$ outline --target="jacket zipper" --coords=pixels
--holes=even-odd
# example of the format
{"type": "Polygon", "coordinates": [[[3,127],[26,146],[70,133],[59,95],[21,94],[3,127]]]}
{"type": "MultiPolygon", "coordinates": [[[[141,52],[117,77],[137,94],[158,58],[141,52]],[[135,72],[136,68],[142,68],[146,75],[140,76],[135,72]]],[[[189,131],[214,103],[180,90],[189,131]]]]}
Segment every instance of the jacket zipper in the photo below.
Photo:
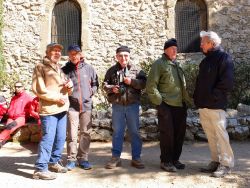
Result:
{"type": "Polygon", "coordinates": [[[80,84],[80,80],[79,67],[79,62],[76,67],[77,76],[78,80],[78,90],[80,94],[79,100],[80,108],[80,112],[84,111],[83,110],[82,101],[82,93],[80,84]]]}

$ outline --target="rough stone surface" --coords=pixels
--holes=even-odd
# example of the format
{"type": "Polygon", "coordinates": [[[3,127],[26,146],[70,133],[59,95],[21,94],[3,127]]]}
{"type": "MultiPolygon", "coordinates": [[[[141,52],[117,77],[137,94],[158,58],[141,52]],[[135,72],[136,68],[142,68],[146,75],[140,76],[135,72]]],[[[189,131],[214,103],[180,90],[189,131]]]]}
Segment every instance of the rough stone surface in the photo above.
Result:
{"type": "MultiPolygon", "coordinates": [[[[98,71],[100,77],[102,77],[109,66],[114,64],[115,49],[121,44],[128,45],[131,49],[132,62],[136,64],[145,61],[153,60],[159,57],[162,52],[164,42],[169,38],[175,37],[175,9],[176,0],[170,0],[166,1],[158,0],[128,0],[124,1],[116,0],[111,1],[107,0],[75,0],[80,5],[82,12],[82,43],[86,61],[94,66],[98,71]]],[[[19,74],[22,80],[24,80],[28,89],[30,89],[31,77],[34,65],[44,56],[46,44],[50,43],[51,29],[51,16],[56,0],[22,0],[18,1],[6,0],[3,3],[3,18],[4,22],[3,35],[3,39],[4,47],[3,52],[7,65],[7,74],[19,74]]],[[[249,1],[243,0],[216,1],[212,0],[205,0],[208,12],[208,29],[218,32],[222,39],[222,45],[232,54],[235,61],[242,62],[249,62],[250,58],[250,40],[249,35],[250,29],[250,15],[249,17],[250,6],[249,1]]],[[[195,63],[199,62],[203,56],[201,53],[191,53],[187,54],[178,54],[179,61],[195,63]]],[[[68,57],[63,57],[65,62],[68,57]]]]}
{"type": "MultiPolygon", "coordinates": [[[[90,131],[92,141],[102,141],[106,142],[112,140],[112,121],[109,115],[108,111],[103,110],[99,112],[94,111],[94,114],[101,114],[99,120],[95,115],[93,118],[93,123],[92,128],[90,131]]],[[[143,112],[140,116],[140,127],[139,131],[141,135],[142,141],[155,141],[159,140],[159,133],[157,119],[157,114],[155,109],[149,109],[143,112]]],[[[246,140],[250,137],[250,114],[242,116],[238,116],[233,118],[227,114],[228,118],[227,119],[228,124],[227,129],[230,139],[239,141],[246,140]]],[[[201,126],[197,110],[193,110],[189,109],[187,120],[187,129],[185,137],[185,140],[192,140],[207,141],[206,136],[201,126]]],[[[39,140],[40,126],[33,123],[29,123],[18,131],[13,137],[13,140],[18,141],[35,141],[39,140]]],[[[125,140],[129,140],[129,135],[127,129],[124,138],[125,140]]],[[[236,114],[239,114],[237,110],[236,114]]]]}

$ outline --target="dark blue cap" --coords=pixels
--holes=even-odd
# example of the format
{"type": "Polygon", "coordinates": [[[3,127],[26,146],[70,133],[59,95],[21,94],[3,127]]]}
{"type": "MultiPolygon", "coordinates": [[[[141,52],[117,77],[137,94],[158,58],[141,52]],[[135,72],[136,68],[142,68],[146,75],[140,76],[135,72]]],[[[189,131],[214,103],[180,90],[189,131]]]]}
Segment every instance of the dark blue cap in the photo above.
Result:
{"type": "Polygon", "coordinates": [[[69,52],[70,51],[74,51],[81,52],[81,50],[79,46],[77,45],[71,45],[69,46],[67,51],[69,52]]]}
{"type": "Polygon", "coordinates": [[[172,46],[176,46],[177,48],[177,40],[174,38],[170,38],[172,39],[167,40],[164,45],[164,50],[172,46]]]}
{"type": "Polygon", "coordinates": [[[130,48],[129,50],[128,46],[120,46],[120,47],[116,49],[116,53],[122,52],[126,52],[130,53],[130,48]]]}

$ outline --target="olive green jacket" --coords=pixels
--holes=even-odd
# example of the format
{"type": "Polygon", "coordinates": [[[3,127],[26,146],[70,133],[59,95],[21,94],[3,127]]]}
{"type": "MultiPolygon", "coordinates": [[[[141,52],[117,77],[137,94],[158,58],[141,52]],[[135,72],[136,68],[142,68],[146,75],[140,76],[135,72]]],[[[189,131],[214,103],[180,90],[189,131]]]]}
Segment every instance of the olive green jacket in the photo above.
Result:
{"type": "Polygon", "coordinates": [[[183,71],[179,65],[178,63],[175,63],[167,59],[165,54],[163,54],[162,57],[157,60],[153,63],[150,71],[148,77],[146,85],[146,91],[152,103],[156,105],[160,105],[163,101],[164,102],[169,105],[174,106],[179,106],[179,107],[183,106],[183,102],[187,104],[187,105],[191,105],[192,101],[188,94],[186,90],[186,85],[184,76],[183,71]]]}

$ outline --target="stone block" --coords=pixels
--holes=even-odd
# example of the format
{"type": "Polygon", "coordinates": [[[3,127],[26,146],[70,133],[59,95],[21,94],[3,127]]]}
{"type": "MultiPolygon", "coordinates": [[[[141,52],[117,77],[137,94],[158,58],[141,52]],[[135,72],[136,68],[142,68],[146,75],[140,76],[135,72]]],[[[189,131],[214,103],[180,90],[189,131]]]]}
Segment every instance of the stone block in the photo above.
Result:
{"type": "Polygon", "coordinates": [[[245,140],[249,137],[250,133],[249,132],[249,127],[244,126],[241,126],[237,127],[230,133],[229,134],[232,139],[237,140],[241,140],[239,141],[245,140]]]}
{"type": "Polygon", "coordinates": [[[30,139],[31,132],[27,126],[25,126],[20,128],[13,134],[12,138],[13,142],[22,142],[29,141],[30,139]]]}

